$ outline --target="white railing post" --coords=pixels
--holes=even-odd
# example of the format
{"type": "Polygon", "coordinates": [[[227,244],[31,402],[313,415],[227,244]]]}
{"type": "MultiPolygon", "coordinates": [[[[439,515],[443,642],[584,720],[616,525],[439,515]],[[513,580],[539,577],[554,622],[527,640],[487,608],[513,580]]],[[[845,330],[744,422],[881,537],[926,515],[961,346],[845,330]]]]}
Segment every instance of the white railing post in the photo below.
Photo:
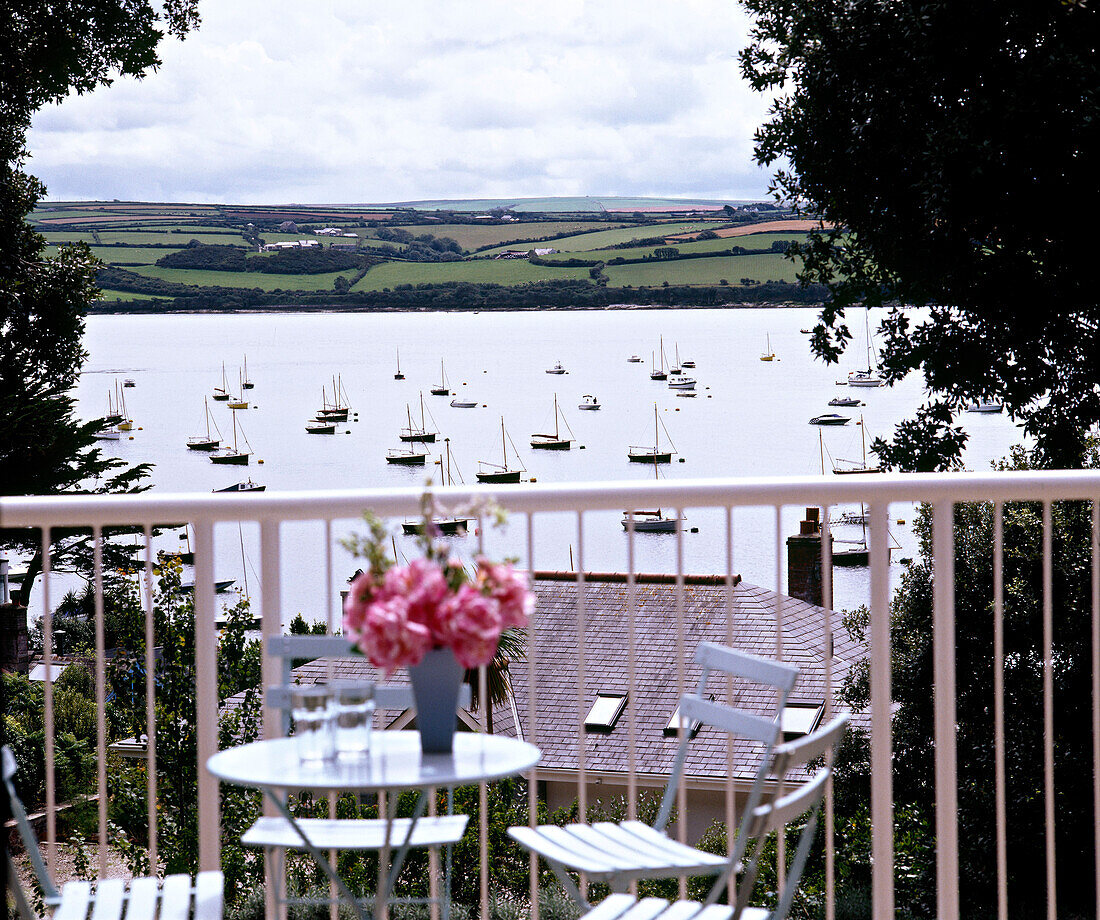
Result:
{"type": "Polygon", "coordinates": [[[193,591],[195,618],[196,723],[198,758],[198,835],[200,872],[220,869],[220,805],[218,781],[207,771],[206,762],[218,750],[218,702],[216,610],[214,556],[214,530],[212,520],[201,519],[194,522],[195,540],[195,583],[193,591]]]}
{"type": "Polygon", "coordinates": [[[876,920],[885,920],[894,916],[892,757],[891,698],[891,662],[888,503],[873,499],[869,506],[871,579],[870,650],[871,746],[872,891],[872,911],[876,920]]]}
{"type": "MultiPolygon", "coordinates": [[[[269,705],[266,687],[282,683],[282,673],[278,659],[267,653],[266,643],[270,637],[282,635],[280,521],[270,517],[262,520],[260,526],[261,561],[261,632],[264,645],[261,655],[261,679],[264,687],[262,717],[264,738],[280,738],[284,733],[282,712],[279,708],[269,705]]],[[[265,920],[275,920],[282,915],[278,902],[285,894],[285,880],[275,878],[272,872],[273,860],[265,860],[265,920]]],[[[265,816],[272,817],[279,814],[266,795],[263,804],[265,816]]]]}
{"type": "Polygon", "coordinates": [[[936,789],[935,802],[937,882],[937,915],[940,920],[959,920],[957,789],[954,576],[954,505],[950,500],[935,503],[933,514],[933,552],[934,574],[933,605],[933,646],[935,781],[936,789]]]}

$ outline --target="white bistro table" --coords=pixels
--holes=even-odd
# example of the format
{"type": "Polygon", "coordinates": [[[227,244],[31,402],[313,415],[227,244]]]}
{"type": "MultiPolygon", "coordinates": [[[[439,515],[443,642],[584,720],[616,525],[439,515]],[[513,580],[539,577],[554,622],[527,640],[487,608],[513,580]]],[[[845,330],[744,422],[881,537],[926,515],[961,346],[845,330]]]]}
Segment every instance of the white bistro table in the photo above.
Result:
{"type": "MultiPolygon", "coordinates": [[[[416,825],[426,810],[429,789],[473,784],[521,773],[536,765],[542,754],[536,746],[513,738],[478,733],[458,732],[455,736],[453,753],[424,755],[420,750],[419,735],[416,731],[374,731],[368,756],[359,760],[301,761],[295,737],[265,740],[221,751],[207,760],[207,770],[222,781],[263,790],[298,836],[301,843],[364,920],[368,915],[359,901],[346,887],[320,849],[316,848],[288,808],[284,790],[308,789],[326,792],[399,792],[405,790],[421,790],[420,795],[403,841],[395,849],[388,873],[382,870],[390,855],[391,835],[398,795],[389,795],[375,904],[383,916],[397,875],[413,839],[416,825]]],[[[450,891],[446,892],[445,903],[449,904],[450,891]]]]}

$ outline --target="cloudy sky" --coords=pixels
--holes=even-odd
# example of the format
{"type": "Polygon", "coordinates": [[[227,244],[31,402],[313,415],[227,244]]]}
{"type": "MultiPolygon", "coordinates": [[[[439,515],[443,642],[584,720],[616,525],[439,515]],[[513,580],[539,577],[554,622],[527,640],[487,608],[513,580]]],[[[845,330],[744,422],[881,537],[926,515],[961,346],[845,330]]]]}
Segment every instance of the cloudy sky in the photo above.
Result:
{"type": "Polygon", "coordinates": [[[734,0],[555,0],[543,4],[482,0],[200,0],[203,27],[185,41],[162,44],[163,68],[141,81],[127,80],[39,112],[30,135],[31,171],[47,183],[50,197],[244,203],[365,203],[423,199],[570,195],[765,198],[769,175],[751,163],[752,132],[765,117],[768,101],[751,92],[739,76],[736,55],[747,39],[748,19],[734,0]]]}

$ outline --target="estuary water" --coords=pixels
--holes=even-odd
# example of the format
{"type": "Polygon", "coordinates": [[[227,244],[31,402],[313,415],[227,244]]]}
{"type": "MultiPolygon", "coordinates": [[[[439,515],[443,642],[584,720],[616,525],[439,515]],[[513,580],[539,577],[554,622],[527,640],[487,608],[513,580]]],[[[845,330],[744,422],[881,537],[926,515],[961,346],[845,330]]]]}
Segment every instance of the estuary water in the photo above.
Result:
{"type": "MultiPolygon", "coordinates": [[[[155,490],[209,492],[249,477],[273,491],[423,485],[449,437],[454,477],[473,484],[479,461],[501,462],[503,425],[530,477],[540,482],[611,481],[652,478],[652,467],[627,462],[629,446],[653,447],[655,432],[677,451],[661,478],[821,474],[835,458],[860,460],[863,439],[886,434],[922,402],[924,381],[912,376],[895,387],[857,390],[835,385],[849,370],[866,365],[864,348],[857,344],[837,368],[813,361],[804,329],[815,324],[814,309],[639,310],[449,313],[221,314],[89,317],[85,341],[89,356],[76,394],[83,417],[101,416],[126,377],[136,384],[122,391],[136,430],[103,448],[131,462],[151,461],[155,490]],[[205,432],[204,401],[226,377],[234,394],[245,357],[254,389],[244,392],[251,406],[235,412],[213,401],[209,409],[224,439],[232,441],[235,414],[239,444],[254,451],[249,467],[221,466],[185,446],[188,437],[205,432]],[[385,462],[410,414],[418,424],[422,392],[428,427],[441,432],[425,467],[398,467],[385,462]],[[331,391],[338,376],[353,413],[334,436],[308,434],[304,427],[331,391]],[[666,362],[695,361],[696,397],[683,399],[648,375],[663,342],[666,362]],[[571,451],[535,451],[528,446],[532,433],[554,431],[554,394],[575,441],[571,451]],[[429,396],[429,388],[441,381],[441,360],[451,392],[478,403],[475,409],[451,408],[450,397],[429,396]],[[829,411],[851,417],[843,427],[820,428],[808,419],[829,411]],[[859,409],[830,408],[834,396],[855,396],[867,404],[859,409]],[[577,410],[584,395],[597,396],[600,411],[577,410]],[[558,361],[569,371],[562,376],[545,373],[558,361]],[[768,341],[776,359],[759,361],[768,341]],[[399,355],[404,380],[394,380],[399,355]]],[[[335,597],[356,564],[338,550],[330,593],[325,591],[321,525],[286,524],[282,603],[287,619],[300,612],[313,621],[327,618],[326,596],[335,597]]],[[[782,589],[786,576],[775,571],[775,513],[767,508],[734,512],[734,568],[747,582],[782,589]]],[[[686,509],[683,564],[687,573],[724,573],[727,568],[723,512],[686,509]]],[[[217,575],[258,596],[259,541],[256,524],[218,528],[217,575]]],[[[587,571],[626,571],[627,541],[617,512],[584,515],[583,564],[587,571]]],[[[582,561],[575,514],[536,517],[536,570],[566,570],[582,561]]],[[[1003,415],[966,414],[968,468],[984,469],[1023,437],[1003,415]]],[[[634,566],[638,572],[672,572],[676,564],[676,539],[670,535],[637,535],[634,566]]],[[[837,569],[834,606],[847,610],[868,600],[867,570],[837,569]]],[[[516,515],[505,528],[485,534],[492,555],[525,555],[525,521],[516,515]]],[[[910,505],[891,509],[894,560],[915,556],[910,505]]],[[[780,537],[797,532],[801,507],[784,509],[780,537]]],[[[473,535],[452,541],[460,555],[474,551],[473,535]]],[[[398,553],[413,553],[410,541],[396,537],[398,553]]],[[[333,525],[336,536],[355,528],[349,520],[333,525]]],[[[834,536],[858,540],[859,529],[847,528],[834,536]]],[[[855,340],[863,336],[862,318],[852,317],[855,340]]],[[[173,534],[160,544],[173,550],[178,544],[173,534]]],[[[507,486],[496,493],[506,507],[507,486]]]]}

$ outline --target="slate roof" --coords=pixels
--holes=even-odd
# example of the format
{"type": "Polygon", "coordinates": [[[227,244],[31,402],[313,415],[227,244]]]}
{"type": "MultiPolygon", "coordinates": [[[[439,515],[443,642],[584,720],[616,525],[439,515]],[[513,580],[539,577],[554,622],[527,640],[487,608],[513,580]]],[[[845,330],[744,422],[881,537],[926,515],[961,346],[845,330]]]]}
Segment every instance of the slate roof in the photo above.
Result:
{"type": "MultiPolygon", "coordinates": [[[[643,784],[647,774],[655,781],[669,772],[677,741],[664,732],[683,688],[695,690],[700,672],[690,661],[695,648],[703,640],[730,645],[755,655],[776,658],[776,592],[740,581],[728,588],[724,577],[686,575],[679,619],[675,577],[638,575],[634,586],[635,686],[622,715],[610,733],[587,732],[584,736],[585,769],[594,774],[625,774],[629,767],[629,719],[635,718],[635,768],[643,784]]],[[[494,711],[494,732],[530,740],[544,751],[539,772],[576,774],[579,747],[578,726],[599,691],[629,691],[629,611],[627,579],[620,574],[588,574],[582,587],[573,573],[536,573],[533,585],[537,597],[533,640],[527,648],[534,657],[537,700],[534,722],[529,721],[528,660],[516,661],[509,668],[514,701],[494,711]],[[578,705],[578,624],[584,616],[584,704],[578,705]]],[[[783,658],[799,667],[801,674],[788,702],[821,705],[825,694],[824,648],[824,608],[782,595],[783,658]]],[[[693,786],[723,788],[730,763],[735,780],[750,781],[760,750],[749,742],[736,739],[728,762],[726,733],[703,726],[692,742],[685,770],[693,786]]],[[[403,670],[383,679],[363,658],[320,659],[295,669],[295,679],[303,683],[335,678],[370,679],[392,684],[406,682],[403,670]]],[[[851,641],[833,612],[833,683],[838,688],[849,668],[866,655],[866,649],[851,641]]],[[[733,705],[759,713],[774,712],[774,692],[756,685],[735,683],[728,688],[733,705]]],[[[726,676],[713,674],[707,692],[721,702],[727,698],[726,676]]],[[[400,720],[401,713],[386,713],[382,721],[386,726],[400,720]]]]}

